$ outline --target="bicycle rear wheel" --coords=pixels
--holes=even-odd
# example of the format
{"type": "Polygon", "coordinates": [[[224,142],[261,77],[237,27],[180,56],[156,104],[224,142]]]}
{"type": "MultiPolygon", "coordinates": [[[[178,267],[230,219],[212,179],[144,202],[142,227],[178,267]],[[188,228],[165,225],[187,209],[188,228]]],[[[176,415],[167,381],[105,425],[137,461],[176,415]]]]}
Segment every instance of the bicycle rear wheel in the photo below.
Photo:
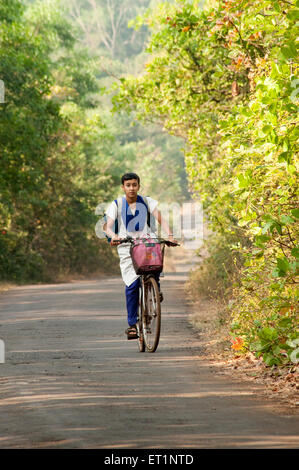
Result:
{"type": "Polygon", "coordinates": [[[158,284],[154,278],[151,275],[147,280],[145,284],[145,308],[143,312],[142,319],[142,327],[144,342],[148,352],[155,352],[157,348],[159,342],[161,325],[161,310],[159,292],[158,284]]]}

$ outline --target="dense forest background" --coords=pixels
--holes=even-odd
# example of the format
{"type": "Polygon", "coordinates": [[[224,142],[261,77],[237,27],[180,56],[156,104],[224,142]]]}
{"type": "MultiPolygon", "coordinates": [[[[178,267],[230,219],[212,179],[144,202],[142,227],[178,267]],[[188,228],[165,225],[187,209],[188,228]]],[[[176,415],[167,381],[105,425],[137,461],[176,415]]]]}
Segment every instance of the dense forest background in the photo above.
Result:
{"type": "Polygon", "coordinates": [[[61,274],[94,272],[98,269],[112,269],[115,265],[115,256],[107,243],[96,239],[94,228],[97,219],[95,209],[99,203],[111,201],[120,191],[120,175],[129,169],[141,174],[142,191],[164,202],[185,200],[191,196],[202,201],[212,234],[207,241],[208,257],[191,273],[190,282],[193,297],[209,295],[220,300],[223,307],[222,321],[229,325],[233,348],[238,354],[251,350],[269,366],[299,363],[298,254],[298,99],[299,93],[298,38],[299,0],[176,0],[172,1],[128,0],[22,0],[0,0],[0,78],[5,86],[5,96],[0,105],[0,278],[19,282],[57,280],[61,274]]]}
{"type": "Polygon", "coordinates": [[[145,61],[144,49],[149,34],[146,26],[138,32],[128,26],[128,22],[144,12],[151,3],[147,0],[132,1],[104,0],[27,0],[0,0],[1,55],[0,76],[5,86],[5,100],[0,106],[0,136],[1,148],[0,171],[0,278],[15,281],[54,280],[68,273],[86,273],[115,267],[114,251],[105,242],[96,238],[94,229],[97,219],[95,209],[99,203],[110,201],[119,194],[121,174],[129,170],[140,174],[142,185],[141,192],[165,202],[173,199],[182,200],[188,196],[181,139],[168,136],[157,123],[140,124],[125,111],[111,114],[111,85],[119,82],[129,73],[139,74],[145,61]]]}

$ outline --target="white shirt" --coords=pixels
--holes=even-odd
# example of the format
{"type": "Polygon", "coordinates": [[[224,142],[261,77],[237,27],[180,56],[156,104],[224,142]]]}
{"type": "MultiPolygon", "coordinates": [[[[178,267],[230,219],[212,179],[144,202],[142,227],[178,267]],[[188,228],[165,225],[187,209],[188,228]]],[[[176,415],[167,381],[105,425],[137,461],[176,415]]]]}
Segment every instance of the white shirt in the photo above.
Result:
{"type": "MultiPolygon", "coordinates": [[[[135,271],[133,266],[132,261],[130,254],[130,244],[124,244],[117,246],[117,248],[120,260],[120,266],[122,278],[124,282],[128,287],[141,275],[137,275],[135,271]]],[[[146,222],[142,231],[129,230],[129,228],[133,228],[135,224],[129,224],[128,229],[125,226],[122,217],[118,218],[119,227],[118,234],[120,238],[124,238],[128,236],[135,237],[139,237],[146,234],[151,237],[155,237],[157,235],[151,231],[146,222]]],[[[118,207],[114,200],[108,208],[105,214],[111,218],[111,219],[116,220],[118,213],[118,207]]],[[[148,205],[149,212],[153,213],[157,206],[158,202],[150,197],[146,197],[146,198],[148,205]]],[[[133,216],[135,214],[136,208],[133,209],[130,205],[130,208],[133,216]]],[[[123,204],[125,204],[125,200],[123,200],[123,204]]],[[[145,197],[143,196],[143,200],[145,197]]]]}

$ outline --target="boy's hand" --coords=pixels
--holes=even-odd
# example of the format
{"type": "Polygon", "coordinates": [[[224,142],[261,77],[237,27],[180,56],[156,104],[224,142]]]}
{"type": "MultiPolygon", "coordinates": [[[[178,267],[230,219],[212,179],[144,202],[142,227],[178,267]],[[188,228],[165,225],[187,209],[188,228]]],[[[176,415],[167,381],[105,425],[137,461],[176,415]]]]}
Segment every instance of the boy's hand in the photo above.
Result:
{"type": "Polygon", "coordinates": [[[111,241],[110,244],[112,246],[120,245],[119,244],[120,239],[118,235],[116,235],[114,236],[113,237],[111,241]]]}
{"type": "Polygon", "coordinates": [[[168,238],[169,241],[173,243],[178,244],[178,241],[175,239],[174,239],[172,235],[169,235],[168,238]]]}

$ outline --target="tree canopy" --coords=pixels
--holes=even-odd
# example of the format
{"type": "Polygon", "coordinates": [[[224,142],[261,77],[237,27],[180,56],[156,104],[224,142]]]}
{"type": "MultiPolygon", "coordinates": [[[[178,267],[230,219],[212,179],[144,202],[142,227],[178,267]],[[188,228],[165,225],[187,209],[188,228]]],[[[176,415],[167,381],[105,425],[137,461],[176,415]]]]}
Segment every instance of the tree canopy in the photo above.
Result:
{"type": "Polygon", "coordinates": [[[71,27],[58,8],[53,8],[54,3],[36,2],[26,9],[18,0],[0,3],[4,13],[1,23],[0,53],[1,57],[0,75],[5,85],[5,102],[0,105],[0,134],[1,148],[0,171],[0,206],[1,222],[0,245],[0,277],[17,280],[46,279],[59,276],[60,271],[78,271],[95,267],[101,251],[93,238],[94,212],[98,199],[107,200],[112,197],[118,174],[113,178],[114,159],[107,158],[106,152],[111,146],[112,138],[104,132],[104,125],[96,111],[90,111],[90,94],[99,91],[91,59],[85,51],[76,49],[76,40],[71,27]]]}
{"type": "Polygon", "coordinates": [[[167,135],[156,125],[142,126],[124,112],[112,116],[109,89],[116,76],[120,77],[126,68],[122,62],[133,63],[143,49],[147,28],[139,34],[126,25],[133,17],[144,12],[148,1],[132,2],[104,1],[16,0],[9,1],[0,0],[0,56],[0,80],[4,87],[5,102],[0,103],[0,137],[1,147],[0,170],[0,279],[8,279],[16,281],[57,279],[61,273],[83,272],[114,268],[116,259],[108,245],[98,239],[95,234],[97,218],[95,211],[99,203],[111,201],[120,192],[120,178],[123,173],[136,169],[140,172],[144,191],[148,191],[157,198],[185,197],[187,192],[183,155],[180,151],[180,141],[167,135]],[[162,187],[158,182],[158,177],[167,166],[172,184],[162,187]]]}

